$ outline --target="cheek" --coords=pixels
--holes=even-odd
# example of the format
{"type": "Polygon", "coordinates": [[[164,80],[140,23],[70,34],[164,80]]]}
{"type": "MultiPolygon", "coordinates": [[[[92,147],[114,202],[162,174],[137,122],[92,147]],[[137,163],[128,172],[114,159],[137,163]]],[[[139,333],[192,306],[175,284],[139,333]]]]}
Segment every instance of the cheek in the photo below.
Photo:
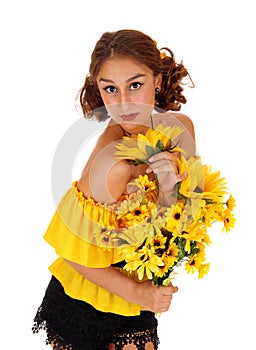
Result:
{"type": "Polygon", "coordinates": [[[145,92],[140,96],[140,100],[138,102],[146,104],[153,105],[155,104],[155,95],[154,90],[152,93],[152,89],[148,89],[147,91],[143,91],[145,92]]]}
{"type": "Polygon", "coordinates": [[[104,94],[101,94],[101,97],[103,101],[104,105],[106,105],[110,103],[110,100],[108,96],[104,94]]]}

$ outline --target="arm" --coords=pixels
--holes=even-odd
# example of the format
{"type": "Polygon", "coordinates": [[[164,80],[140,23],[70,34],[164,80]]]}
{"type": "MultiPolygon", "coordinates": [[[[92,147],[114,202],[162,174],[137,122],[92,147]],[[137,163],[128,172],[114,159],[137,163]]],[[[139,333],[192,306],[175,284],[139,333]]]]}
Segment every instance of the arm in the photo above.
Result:
{"type": "Polygon", "coordinates": [[[140,305],[143,309],[158,313],[167,311],[169,309],[173,293],[175,293],[178,289],[172,285],[165,287],[159,287],[153,286],[151,281],[149,281],[138,283],[123,274],[113,267],[111,266],[104,268],[89,268],[70,261],[66,260],[71,266],[85,278],[114,294],[130,302],[140,305]]]}
{"type": "MultiPolygon", "coordinates": [[[[99,202],[112,203],[118,200],[123,193],[127,190],[127,185],[132,176],[132,166],[125,161],[117,161],[114,155],[115,154],[114,141],[109,142],[105,137],[100,142],[94,151],[89,161],[84,170],[81,178],[78,183],[79,190],[85,193],[86,196],[91,196],[99,202]]],[[[111,266],[104,268],[91,268],[66,260],[75,270],[85,278],[102,288],[130,302],[140,305],[143,309],[155,312],[163,312],[168,310],[173,295],[178,289],[171,285],[167,287],[157,287],[153,286],[151,281],[138,283],[111,266]]]]}

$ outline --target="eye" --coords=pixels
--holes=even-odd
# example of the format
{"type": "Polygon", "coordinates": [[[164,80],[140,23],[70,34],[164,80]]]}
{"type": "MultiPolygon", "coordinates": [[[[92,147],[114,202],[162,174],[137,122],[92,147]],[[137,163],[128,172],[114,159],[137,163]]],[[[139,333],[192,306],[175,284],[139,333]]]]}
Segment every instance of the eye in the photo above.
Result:
{"type": "Polygon", "coordinates": [[[113,86],[108,86],[104,87],[105,92],[106,91],[110,94],[116,93],[118,90],[113,86]]]}
{"type": "Polygon", "coordinates": [[[134,82],[130,85],[130,89],[132,90],[136,90],[138,89],[143,85],[145,84],[138,82],[134,82]]]}

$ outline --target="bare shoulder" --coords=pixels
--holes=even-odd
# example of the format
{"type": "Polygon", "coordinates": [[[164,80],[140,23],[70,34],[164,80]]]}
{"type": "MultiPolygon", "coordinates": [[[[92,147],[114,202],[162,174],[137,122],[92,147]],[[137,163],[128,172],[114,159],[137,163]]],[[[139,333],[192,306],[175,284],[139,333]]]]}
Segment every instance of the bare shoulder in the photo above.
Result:
{"type": "Polygon", "coordinates": [[[165,126],[172,126],[177,125],[181,127],[189,133],[192,137],[193,138],[195,138],[194,125],[192,121],[187,115],[177,112],[168,112],[164,113],[161,113],[156,115],[156,119],[158,123],[160,123],[165,126]]]}
{"type": "Polygon", "coordinates": [[[92,197],[99,202],[111,203],[117,201],[122,194],[126,191],[127,184],[131,177],[131,165],[124,161],[117,160],[115,154],[115,147],[116,143],[120,138],[118,131],[112,128],[107,128],[102,134],[98,140],[94,149],[90,157],[83,170],[81,177],[78,182],[79,189],[87,196],[92,197]]]}
{"type": "MultiPolygon", "coordinates": [[[[180,147],[185,150],[186,154],[186,158],[188,158],[195,155],[196,154],[195,135],[194,126],[192,121],[187,115],[177,112],[167,112],[165,113],[161,113],[154,115],[155,121],[156,123],[161,124],[164,126],[169,126],[171,127],[176,126],[180,126],[183,130],[183,132],[179,136],[177,141],[179,142],[179,147],[180,147]]],[[[154,123],[154,125],[158,125],[156,124],[154,123]]]]}
{"type": "Polygon", "coordinates": [[[194,125],[192,121],[187,115],[180,113],[173,113],[175,118],[180,122],[191,135],[194,139],[195,137],[194,125]]]}

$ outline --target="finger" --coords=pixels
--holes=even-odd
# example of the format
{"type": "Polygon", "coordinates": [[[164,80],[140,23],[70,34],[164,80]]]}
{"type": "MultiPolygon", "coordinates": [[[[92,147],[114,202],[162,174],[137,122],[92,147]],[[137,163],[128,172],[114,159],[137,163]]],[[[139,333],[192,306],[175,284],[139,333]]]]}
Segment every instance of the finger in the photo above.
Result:
{"type": "Polygon", "coordinates": [[[152,167],[149,166],[146,170],[147,175],[148,174],[153,172],[153,171],[152,167]]]}
{"type": "Polygon", "coordinates": [[[171,303],[171,301],[165,303],[160,305],[159,308],[159,312],[165,312],[169,310],[171,303]]]}
{"type": "Polygon", "coordinates": [[[162,297],[161,302],[162,306],[164,304],[170,303],[172,299],[172,293],[171,295],[163,297],[162,297]]]}
{"type": "Polygon", "coordinates": [[[173,285],[171,280],[168,285],[168,287],[171,287],[175,289],[175,293],[176,292],[178,291],[178,287],[173,285]]]}
{"type": "Polygon", "coordinates": [[[153,168],[154,173],[169,173],[175,177],[177,173],[175,172],[173,167],[169,164],[165,164],[165,165],[160,166],[162,167],[157,167],[153,168]]]}
{"type": "Polygon", "coordinates": [[[165,296],[169,298],[170,298],[170,297],[172,294],[177,292],[178,290],[178,288],[173,286],[169,286],[171,287],[162,287],[165,288],[162,292],[162,296],[165,297],[165,296]]]}
{"type": "Polygon", "coordinates": [[[179,292],[178,291],[178,287],[174,286],[173,287],[173,293],[179,292]]]}
{"type": "Polygon", "coordinates": [[[174,152],[172,153],[165,151],[166,152],[161,152],[156,154],[152,156],[148,159],[150,163],[153,162],[157,161],[161,159],[167,159],[172,161],[176,161],[176,159],[178,156],[178,152],[174,152]]]}
{"type": "Polygon", "coordinates": [[[178,291],[178,287],[171,285],[172,286],[165,287],[161,287],[162,289],[161,291],[163,296],[167,296],[169,297],[174,293],[178,291]]]}
{"type": "Polygon", "coordinates": [[[157,163],[153,163],[146,169],[146,173],[154,172],[155,173],[169,172],[173,172],[176,176],[177,172],[177,170],[175,173],[175,167],[169,162],[162,163],[158,162],[157,163]]]}
{"type": "Polygon", "coordinates": [[[188,175],[187,172],[183,172],[183,173],[176,175],[176,181],[179,182],[180,182],[186,179],[187,175],[188,175]]]}
{"type": "Polygon", "coordinates": [[[163,160],[159,160],[153,163],[151,163],[149,167],[156,173],[167,172],[172,172],[176,174],[177,174],[177,168],[176,163],[171,162],[170,160],[165,159],[163,160]]]}

